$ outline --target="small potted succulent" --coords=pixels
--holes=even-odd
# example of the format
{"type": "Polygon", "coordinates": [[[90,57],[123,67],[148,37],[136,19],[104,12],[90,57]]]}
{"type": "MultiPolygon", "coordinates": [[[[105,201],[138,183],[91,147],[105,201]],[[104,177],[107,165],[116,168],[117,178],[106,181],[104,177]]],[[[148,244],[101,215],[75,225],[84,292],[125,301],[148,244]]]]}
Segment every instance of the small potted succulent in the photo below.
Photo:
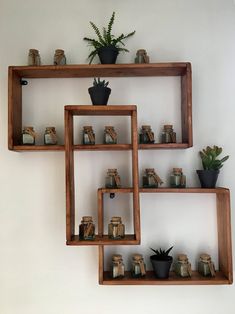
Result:
{"type": "Polygon", "coordinates": [[[108,86],[109,82],[107,82],[104,80],[101,81],[100,78],[94,78],[93,85],[92,87],[88,88],[88,91],[90,95],[91,99],[93,105],[107,105],[108,99],[111,92],[111,90],[108,86]]]}
{"type": "Polygon", "coordinates": [[[97,26],[93,22],[89,21],[98,38],[95,39],[84,37],[83,39],[88,42],[88,43],[93,49],[88,57],[89,60],[90,65],[96,55],[98,55],[102,64],[115,64],[118,55],[120,51],[128,52],[128,50],[119,46],[124,46],[123,40],[124,40],[133,35],[134,35],[135,31],[132,32],[126,35],[122,34],[118,36],[114,36],[112,33],[112,29],[115,18],[115,12],[113,12],[107,27],[103,27],[102,33],[97,26]]]}
{"type": "Polygon", "coordinates": [[[172,250],[173,246],[166,250],[162,250],[161,247],[159,250],[151,249],[155,254],[150,256],[150,258],[156,277],[162,279],[166,279],[169,277],[169,273],[171,265],[173,261],[173,257],[171,256],[169,256],[170,251],[172,250]]]}
{"type": "Polygon", "coordinates": [[[230,156],[226,156],[221,159],[216,158],[222,153],[222,148],[214,145],[213,147],[207,146],[206,148],[199,152],[202,162],[203,170],[196,170],[197,173],[201,184],[202,189],[203,188],[215,188],[217,180],[219,173],[219,169],[222,168],[223,164],[229,157],[230,156]]]}

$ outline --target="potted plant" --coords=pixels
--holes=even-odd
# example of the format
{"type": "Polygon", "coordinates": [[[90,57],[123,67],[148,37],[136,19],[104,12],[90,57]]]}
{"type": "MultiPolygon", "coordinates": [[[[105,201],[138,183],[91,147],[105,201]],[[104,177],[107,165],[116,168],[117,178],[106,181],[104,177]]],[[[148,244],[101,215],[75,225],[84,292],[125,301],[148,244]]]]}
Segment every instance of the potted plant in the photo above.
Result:
{"type": "Polygon", "coordinates": [[[94,78],[93,85],[92,87],[88,88],[88,91],[90,95],[91,99],[93,105],[107,105],[108,99],[111,92],[111,90],[108,86],[109,82],[107,82],[104,80],[101,81],[100,78],[94,78]]]}
{"type": "Polygon", "coordinates": [[[150,258],[156,277],[162,279],[166,279],[169,277],[169,273],[171,265],[173,261],[173,257],[168,255],[172,249],[174,247],[173,246],[166,250],[166,251],[161,249],[157,250],[151,248],[151,249],[155,254],[150,256],[150,258]]]}
{"type": "Polygon", "coordinates": [[[218,176],[220,171],[219,170],[223,165],[223,164],[229,157],[230,156],[226,156],[221,159],[216,158],[222,153],[222,148],[214,145],[213,147],[207,146],[206,148],[199,152],[202,162],[203,170],[196,170],[197,173],[201,184],[202,189],[203,188],[215,188],[218,176]]]}
{"type": "Polygon", "coordinates": [[[124,46],[123,40],[133,35],[134,35],[135,31],[132,32],[126,35],[122,34],[118,36],[114,36],[112,33],[112,29],[115,18],[115,12],[113,12],[107,27],[108,28],[104,27],[102,34],[98,27],[94,23],[90,21],[90,23],[97,36],[97,39],[95,39],[84,37],[83,39],[88,42],[88,44],[94,48],[90,54],[89,54],[88,58],[89,60],[90,65],[96,55],[98,55],[102,64],[115,64],[118,55],[120,51],[124,51],[128,52],[128,50],[120,46],[124,46]]]}

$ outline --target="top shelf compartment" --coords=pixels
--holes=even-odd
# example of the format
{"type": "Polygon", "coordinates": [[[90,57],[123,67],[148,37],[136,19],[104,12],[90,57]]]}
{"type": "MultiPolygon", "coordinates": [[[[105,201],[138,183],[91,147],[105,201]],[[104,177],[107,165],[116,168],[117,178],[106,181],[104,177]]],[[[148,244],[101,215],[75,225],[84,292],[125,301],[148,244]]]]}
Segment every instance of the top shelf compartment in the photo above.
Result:
{"type": "MultiPolygon", "coordinates": [[[[38,66],[9,66],[8,83],[8,146],[9,150],[20,151],[64,151],[64,145],[48,146],[39,145],[31,146],[27,146],[21,145],[22,123],[22,89],[21,80],[29,78],[75,78],[98,77],[138,77],[181,76],[181,118],[182,142],[174,144],[162,144],[158,143],[154,144],[139,145],[139,149],[184,149],[193,146],[192,133],[192,83],[191,64],[187,62],[172,62],[170,63],[131,64],[109,64],[87,65],[89,64],[57,66],[52,65],[38,66]]],[[[119,148],[130,150],[128,145],[119,148]]],[[[95,150],[104,150],[104,147],[96,147],[95,150]]],[[[83,149],[80,145],[74,149],[83,149]]]]}

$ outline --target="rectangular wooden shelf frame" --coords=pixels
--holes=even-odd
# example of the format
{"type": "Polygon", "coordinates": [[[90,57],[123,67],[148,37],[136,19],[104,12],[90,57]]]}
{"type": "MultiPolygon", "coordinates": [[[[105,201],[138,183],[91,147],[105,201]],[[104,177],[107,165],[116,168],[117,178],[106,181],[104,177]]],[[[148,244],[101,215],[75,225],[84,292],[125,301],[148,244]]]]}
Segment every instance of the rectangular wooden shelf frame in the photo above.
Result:
{"type": "MultiPolygon", "coordinates": [[[[87,106],[83,105],[81,106],[65,106],[65,148],[66,170],[66,235],[67,245],[99,245],[103,244],[107,245],[110,244],[114,245],[127,244],[140,244],[140,218],[138,176],[138,143],[137,120],[137,113],[136,106],[87,106]],[[134,235],[127,235],[124,240],[115,241],[100,233],[100,218],[98,218],[98,233],[93,241],[81,241],[78,235],[75,234],[75,194],[74,171],[74,154],[75,146],[73,145],[74,141],[73,130],[73,116],[83,116],[81,115],[100,116],[130,116],[131,120],[131,139],[132,161],[132,182],[133,186],[132,190],[133,196],[133,213],[134,235]]],[[[100,200],[98,202],[98,207],[99,209],[100,200]]],[[[111,145],[108,150],[112,150],[111,145]]]]}
{"type": "MultiPolygon", "coordinates": [[[[132,278],[130,272],[126,272],[124,278],[120,279],[112,279],[109,272],[104,270],[104,246],[99,246],[99,283],[102,285],[208,285],[229,284],[233,283],[232,251],[231,234],[231,225],[230,202],[230,193],[229,189],[223,188],[208,189],[196,188],[177,189],[169,188],[147,189],[140,188],[140,193],[216,193],[217,218],[218,240],[218,248],[219,268],[214,278],[206,278],[194,271],[191,278],[182,278],[178,277],[171,271],[169,279],[163,280],[157,279],[151,271],[148,271],[145,278],[137,278],[139,279],[132,278]]],[[[124,193],[131,193],[133,189],[127,188],[122,191],[124,193]]],[[[109,193],[109,189],[102,189],[102,192],[109,193]]]]}
{"type": "MultiPolygon", "coordinates": [[[[8,73],[8,146],[9,150],[18,151],[64,151],[64,145],[48,146],[43,145],[27,146],[21,145],[22,129],[22,80],[42,78],[74,78],[97,77],[138,77],[181,76],[181,117],[182,143],[170,144],[151,144],[139,145],[139,149],[184,149],[192,146],[192,83],[191,64],[187,62],[173,62],[171,63],[130,64],[84,65],[75,65],[55,66],[51,65],[39,66],[9,66],[8,73]]],[[[116,146],[116,150],[129,150],[128,144],[122,144],[125,146],[116,146]]],[[[105,147],[99,146],[94,146],[91,150],[105,150],[105,147]]],[[[83,150],[89,150],[89,148],[83,148],[79,145],[74,149],[83,150]]]]}

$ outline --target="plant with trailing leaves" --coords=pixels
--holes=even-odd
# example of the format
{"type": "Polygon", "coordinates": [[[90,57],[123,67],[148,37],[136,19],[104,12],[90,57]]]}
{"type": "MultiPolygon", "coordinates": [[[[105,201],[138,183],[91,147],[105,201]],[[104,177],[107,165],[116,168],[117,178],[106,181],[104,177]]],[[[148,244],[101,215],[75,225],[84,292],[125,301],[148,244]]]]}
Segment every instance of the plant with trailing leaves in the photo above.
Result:
{"type": "Polygon", "coordinates": [[[104,47],[110,47],[110,46],[115,48],[119,51],[117,52],[123,51],[128,52],[130,51],[122,47],[120,47],[120,45],[125,46],[124,42],[122,41],[134,35],[135,31],[132,32],[126,35],[122,34],[118,36],[117,37],[112,34],[112,28],[114,23],[115,17],[115,12],[113,12],[107,27],[103,27],[103,31],[101,32],[99,28],[92,22],[90,20],[90,24],[94,31],[97,36],[97,39],[95,39],[86,37],[82,38],[89,43],[88,44],[94,48],[90,54],[89,53],[88,59],[90,59],[90,63],[93,61],[94,57],[98,54],[100,49],[104,47]]]}
{"type": "Polygon", "coordinates": [[[203,169],[206,170],[218,170],[222,167],[224,162],[230,157],[228,156],[226,156],[221,159],[216,158],[222,153],[222,148],[214,145],[213,147],[207,146],[206,148],[199,152],[202,161],[203,169]]]}
{"type": "Polygon", "coordinates": [[[165,260],[169,258],[170,257],[169,254],[173,247],[174,246],[170,247],[170,248],[166,250],[162,250],[161,248],[157,250],[152,248],[150,248],[155,254],[156,258],[159,260],[165,260]]]}
{"type": "Polygon", "coordinates": [[[109,83],[110,82],[107,82],[104,80],[101,81],[100,78],[94,78],[93,85],[95,87],[107,87],[109,83]]]}

